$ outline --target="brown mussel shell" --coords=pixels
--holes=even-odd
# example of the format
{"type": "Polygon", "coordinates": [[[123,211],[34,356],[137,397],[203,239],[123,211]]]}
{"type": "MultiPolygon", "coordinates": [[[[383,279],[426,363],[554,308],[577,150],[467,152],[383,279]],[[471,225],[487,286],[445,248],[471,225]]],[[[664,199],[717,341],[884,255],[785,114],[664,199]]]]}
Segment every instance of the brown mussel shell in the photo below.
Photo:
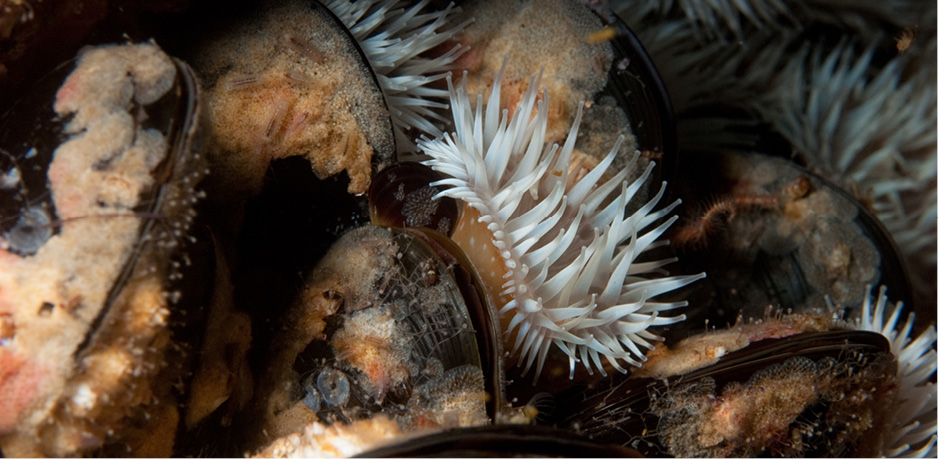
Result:
{"type": "Polygon", "coordinates": [[[458,287],[465,302],[476,336],[476,343],[479,348],[480,363],[485,375],[486,401],[486,410],[490,419],[496,419],[507,405],[505,393],[504,354],[498,317],[475,269],[463,251],[451,239],[436,231],[423,228],[407,230],[412,235],[432,248],[442,261],[458,287]]]}
{"type": "Polygon", "coordinates": [[[625,112],[640,149],[657,162],[660,168],[653,183],[659,183],[662,179],[671,181],[677,165],[676,135],[675,118],[667,90],[651,58],[633,31],[626,25],[626,21],[616,16],[613,21],[604,20],[609,28],[614,28],[615,36],[609,41],[612,45],[615,59],[611,68],[607,85],[600,94],[611,94],[625,112]]]}
{"type": "Polygon", "coordinates": [[[368,193],[371,221],[373,225],[402,229],[428,246],[440,257],[462,294],[476,334],[483,368],[486,375],[486,390],[490,395],[486,403],[488,415],[493,419],[504,405],[504,368],[498,314],[495,310],[473,265],[461,248],[449,237],[459,214],[456,201],[450,197],[433,198],[439,190],[430,183],[443,179],[441,175],[427,166],[413,161],[390,165],[375,176],[368,193]]]}
{"type": "MultiPolygon", "coordinates": [[[[625,180],[630,182],[636,179],[650,162],[655,162],[656,166],[636,197],[626,208],[627,213],[633,212],[657,192],[663,181],[672,181],[677,167],[676,123],[668,92],[650,56],[634,33],[623,20],[614,15],[608,17],[598,16],[605,28],[597,33],[611,32],[612,37],[608,39],[612,52],[612,64],[607,73],[605,86],[592,96],[592,102],[589,110],[585,111],[578,135],[577,149],[585,151],[599,159],[604,156],[620,134],[626,134],[627,139],[626,146],[631,143],[632,149],[622,146],[610,170],[616,170],[629,161],[636,152],[640,152],[639,162],[625,180]],[[600,144],[606,146],[597,149],[600,144]]],[[[663,202],[670,202],[678,196],[670,185],[666,190],[663,202]]]]}
{"type": "Polygon", "coordinates": [[[447,197],[433,199],[438,190],[429,184],[442,179],[441,174],[422,164],[411,161],[390,166],[377,174],[369,190],[369,208],[372,223],[379,226],[403,229],[432,249],[441,259],[460,290],[472,321],[483,369],[486,375],[486,389],[489,396],[486,405],[488,414],[493,420],[505,405],[504,386],[504,366],[502,356],[501,335],[498,316],[473,265],[464,252],[449,236],[458,217],[458,208],[454,199],[447,197]]]}
{"type": "Polygon", "coordinates": [[[785,338],[766,339],[725,355],[715,364],[689,373],[663,379],[639,378],[616,374],[587,386],[576,387],[558,394],[554,420],[558,426],[570,428],[596,441],[633,447],[648,456],[747,456],[772,455],[841,456],[866,452],[868,433],[844,425],[843,418],[854,416],[868,420],[880,416],[888,404],[888,392],[894,388],[895,360],[890,351],[889,343],[882,335],[863,331],[805,332],[785,338]],[[739,435],[739,427],[756,429],[772,426],[780,428],[766,440],[757,429],[750,437],[739,435]],[[795,377],[781,391],[775,382],[782,382],[795,377]],[[766,420],[764,425],[755,421],[759,415],[766,420]],[[760,393],[770,398],[761,400],[760,393]]]}

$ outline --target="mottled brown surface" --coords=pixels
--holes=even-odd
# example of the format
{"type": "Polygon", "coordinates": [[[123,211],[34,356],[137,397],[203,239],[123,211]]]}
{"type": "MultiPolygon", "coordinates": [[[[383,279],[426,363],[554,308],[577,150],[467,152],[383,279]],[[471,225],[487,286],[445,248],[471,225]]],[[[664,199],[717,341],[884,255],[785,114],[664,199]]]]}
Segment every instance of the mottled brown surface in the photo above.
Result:
{"type": "Polygon", "coordinates": [[[363,59],[349,39],[331,20],[303,1],[269,2],[262,15],[251,15],[250,21],[227,27],[224,31],[207,39],[194,64],[205,80],[208,109],[221,153],[212,159],[219,180],[223,181],[229,192],[258,193],[269,162],[277,157],[300,156],[307,158],[320,179],[345,171],[351,179],[348,190],[352,194],[364,194],[370,183],[373,159],[377,162],[386,161],[394,151],[389,116],[381,94],[363,59]],[[250,85],[239,84],[245,77],[256,79],[250,85]]]}

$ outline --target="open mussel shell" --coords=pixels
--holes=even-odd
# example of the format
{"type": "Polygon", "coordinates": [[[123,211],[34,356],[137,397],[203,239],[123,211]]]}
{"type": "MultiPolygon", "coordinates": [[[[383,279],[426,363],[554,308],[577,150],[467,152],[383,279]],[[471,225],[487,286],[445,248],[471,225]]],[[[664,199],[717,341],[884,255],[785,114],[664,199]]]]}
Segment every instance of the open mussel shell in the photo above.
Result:
{"type": "Polygon", "coordinates": [[[795,312],[805,312],[827,307],[826,298],[849,309],[857,307],[863,299],[868,285],[887,285],[891,300],[911,301],[911,291],[904,265],[890,237],[875,217],[857,200],[829,182],[784,159],[760,154],[724,151],[689,154],[682,158],[675,188],[685,201],[679,210],[681,219],[666,235],[682,260],[677,269],[693,272],[706,271],[707,278],[690,287],[694,292],[689,300],[695,307],[687,309],[688,320],[677,327],[700,328],[707,320],[712,327],[732,324],[740,314],[745,318],[763,316],[767,305],[795,312]]]}
{"type": "Polygon", "coordinates": [[[212,283],[191,278],[212,270],[212,258],[194,246],[191,228],[199,193],[195,188],[207,171],[199,149],[200,121],[199,87],[188,66],[167,56],[154,44],[89,47],[36,84],[0,119],[0,154],[4,177],[0,203],[2,247],[0,253],[0,312],[6,324],[0,350],[0,388],[0,446],[7,455],[74,455],[92,452],[153,455],[171,454],[172,441],[152,442],[153,437],[172,438],[177,428],[179,388],[173,386],[187,375],[187,338],[199,323],[199,310],[212,283]]]}
{"type": "Polygon", "coordinates": [[[629,377],[617,374],[586,386],[572,388],[558,395],[554,421],[560,426],[572,429],[596,441],[633,447],[648,456],[721,457],[750,456],[826,456],[875,455],[882,426],[878,424],[890,408],[895,385],[896,364],[887,340],[880,334],[861,331],[804,332],[790,337],[766,339],[725,355],[715,364],[684,374],[661,379],[629,377]]]}
{"type": "Polygon", "coordinates": [[[487,393],[491,395],[486,403],[488,414],[493,419],[505,404],[502,385],[504,371],[502,359],[501,334],[498,315],[474,266],[462,249],[450,238],[454,223],[458,217],[458,208],[455,200],[449,197],[434,198],[439,190],[430,184],[442,179],[441,175],[427,166],[414,162],[405,162],[390,166],[378,173],[372,183],[368,193],[369,209],[372,225],[400,229],[421,241],[434,251],[444,264],[459,289],[468,310],[477,338],[482,366],[487,376],[487,393]]]}
{"type": "Polygon", "coordinates": [[[490,419],[496,419],[507,405],[504,392],[505,378],[504,371],[503,350],[498,315],[492,306],[477,272],[463,251],[450,239],[441,233],[431,229],[416,228],[406,231],[411,235],[420,240],[435,252],[444,264],[448,275],[452,278],[460,292],[473,328],[479,352],[480,363],[485,375],[486,411],[490,419]]]}
{"type": "Polygon", "coordinates": [[[480,355],[478,320],[472,318],[450,260],[438,256],[439,242],[407,231],[366,226],[346,233],[330,250],[311,273],[302,292],[282,320],[282,328],[274,339],[255,396],[257,413],[244,427],[252,438],[247,450],[262,449],[271,439],[297,433],[310,423],[345,424],[382,414],[392,418],[406,432],[439,425],[479,425],[489,423],[495,409],[492,376],[480,355]]]}
{"type": "Polygon", "coordinates": [[[596,442],[567,430],[544,426],[524,425],[498,425],[452,429],[364,452],[354,457],[643,457],[633,449],[612,444],[596,442]]]}

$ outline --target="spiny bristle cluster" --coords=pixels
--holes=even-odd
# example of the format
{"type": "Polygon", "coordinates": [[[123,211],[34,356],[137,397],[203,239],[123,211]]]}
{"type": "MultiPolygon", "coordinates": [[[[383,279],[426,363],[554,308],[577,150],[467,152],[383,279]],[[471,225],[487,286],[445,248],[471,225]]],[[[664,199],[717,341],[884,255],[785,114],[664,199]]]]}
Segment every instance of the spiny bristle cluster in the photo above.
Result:
{"type": "Polygon", "coordinates": [[[664,316],[660,313],[684,306],[686,302],[653,302],[655,296],[682,287],[705,275],[647,278],[675,259],[635,263],[640,254],[663,243],[654,241],[677,219],[676,215],[657,225],[680,201],[653,212],[664,193],[664,184],[652,199],[630,216],[624,209],[650,175],[653,163],[630,185],[624,179],[639,157],[636,152],[628,166],[603,183],[602,179],[616,156],[622,138],[594,169],[575,183],[568,170],[583,109],[582,103],[562,149],[555,144],[545,149],[549,100],[545,87],[543,99],[536,99],[540,79],[533,78],[512,117],[500,107],[500,86],[505,67],[497,74],[484,113],[481,94],[476,101],[474,113],[466,90],[465,75],[458,89],[448,80],[455,132],[433,140],[421,138],[418,147],[432,158],[425,163],[450,177],[434,184],[450,186],[438,195],[460,199],[481,213],[480,222],[487,225],[507,271],[499,292],[511,298],[499,312],[512,318],[506,328],[506,337],[516,331],[514,348],[527,372],[536,360],[538,376],[553,344],[569,357],[571,376],[578,361],[592,374],[591,364],[605,375],[601,356],[620,372],[626,372],[620,361],[639,366],[645,358],[642,350],[661,338],[646,329],[683,320],[684,316],[664,316]]]}
{"type": "Polygon", "coordinates": [[[888,427],[883,453],[887,457],[934,457],[938,432],[936,420],[936,405],[938,401],[936,385],[930,381],[937,369],[935,345],[936,341],[936,330],[934,324],[913,340],[910,336],[915,314],[910,314],[901,329],[897,329],[903,302],[898,302],[887,320],[886,316],[887,296],[883,285],[872,309],[873,298],[869,287],[863,302],[860,316],[851,325],[857,329],[881,334],[889,340],[891,351],[897,358],[899,386],[897,390],[898,397],[892,426],[888,427]]]}
{"type": "Polygon", "coordinates": [[[358,42],[369,63],[375,72],[389,108],[399,151],[413,151],[414,145],[405,131],[413,129],[438,137],[443,132],[433,123],[446,121],[434,110],[447,108],[446,104],[432,99],[446,100],[447,91],[431,87],[429,83],[445,78],[452,65],[468,48],[457,44],[446,52],[436,57],[418,57],[423,53],[449,40],[470,21],[448,28],[448,22],[458,10],[452,3],[444,10],[420,14],[430,0],[423,0],[406,8],[408,2],[399,0],[330,0],[326,5],[346,26],[358,42]]]}

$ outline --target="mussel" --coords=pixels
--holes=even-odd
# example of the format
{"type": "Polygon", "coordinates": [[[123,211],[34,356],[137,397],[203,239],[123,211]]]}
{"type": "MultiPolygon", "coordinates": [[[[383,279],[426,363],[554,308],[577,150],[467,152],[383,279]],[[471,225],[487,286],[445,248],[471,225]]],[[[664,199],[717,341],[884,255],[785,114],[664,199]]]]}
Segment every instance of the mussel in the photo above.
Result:
{"type": "Polygon", "coordinates": [[[194,205],[202,195],[196,187],[207,171],[199,140],[203,132],[199,86],[190,68],[150,43],[92,47],[39,81],[0,120],[0,160],[4,176],[0,206],[0,293],[5,326],[1,347],[0,444],[7,455],[78,455],[96,451],[160,455],[169,454],[172,443],[154,438],[173,438],[179,419],[178,392],[173,381],[186,376],[190,362],[185,335],[200,323],[199,303],[208,295],[200,275],[211,272],[211,259],[193,245],[194,205]],[[196,277],[196,286],[182,284],[196,277]]]}
{"type": "Polygon", "coordinates": [[[498,357],[497,347],[479,345],[494,339],[488,330],[478,328],[489,320],[471,317],[485,307],[471,304],[460,285],[458,263],[432,238],[417,232],[366,226],[346,233],[316,266],[292,307],[288,310],[274,339],[256,393],[256,412],[246,428],[254,439],[246,448],[252,450],[265,446],[272,439],[300,432],[311,423],[346,424],[384,414],[397,423],[404,432],[440,426],[467,426],[489,424],[502,398],[498,371],[492,373],[490,362],[498,357]]]}
{"type": "MultiPolygon", "coordinates": [[[[743,456],[829,456],[876,455],[881,444],[882,420],[886,417],[896,386],[896,359],[889,351],[889,341],[879,334],[862,331],[803,332],[789,337],[764,339],[719,357],[718,362],[699,369],[662,378],[614,377],[600,381],[589,387],[577,387],[559,395],[555,421],[595,440],[633,447],[648,456],[722,457],[743,456]]],[[[763,330],[769,330],[774,324],[766,320],[763,330]]],[[[706,349],[720,349],[709,342],[706,349]]]]}
{"type": "Polygon", "coordinates": [[[681,222],[668,234],[683,261],[681,267],[692,271],[702,269],[709,273],[708,279],[697,285],[691,299],[699,306],[690,311],[687,326],[699,327],[706,321],[712,326],[731,324],[739,317],[761,317],[767,305],[796,312],[805,312],[826,306],[826,297],[848,308],[855,308],[862,300],[866,285],[887,284],[892,299],[910,302],[912,297],[904,263],[892,240],[877,219],[857,200],[829,182],[784,159],[755,153],[727,152],[696,152],[683,155],[677,182],[678,192],[685,200],[681,222]],[[694,190],[709,190],[703,196],[694,190]]]}

